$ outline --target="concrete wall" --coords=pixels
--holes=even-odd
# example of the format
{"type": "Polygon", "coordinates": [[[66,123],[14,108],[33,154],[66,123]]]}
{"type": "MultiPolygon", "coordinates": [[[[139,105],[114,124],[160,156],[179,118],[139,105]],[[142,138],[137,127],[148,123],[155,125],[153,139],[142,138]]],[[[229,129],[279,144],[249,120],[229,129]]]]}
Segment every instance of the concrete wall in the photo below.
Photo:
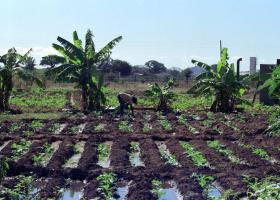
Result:
{"type": "Polygon", "coordinates": [[[257,59],[256,57],[250,57],[250,75],[252,75],[256,73],[257,59]]]}

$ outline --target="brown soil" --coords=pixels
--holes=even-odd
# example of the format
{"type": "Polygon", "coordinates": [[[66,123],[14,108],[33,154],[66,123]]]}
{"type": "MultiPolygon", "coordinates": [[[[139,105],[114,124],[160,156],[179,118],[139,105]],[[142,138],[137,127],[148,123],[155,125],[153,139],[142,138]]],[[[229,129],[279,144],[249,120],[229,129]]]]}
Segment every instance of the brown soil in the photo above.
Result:
{"type": "MultiPolygon", "coordinates": [[[[129,119],[133,127],[133,133],[122,133],[118,128],[119,122],[127,118],[108,113],[101,116],[88,115],[85,119],[62,119],[54,121],[44,120],[44,128],[29,136],[23,136],[23,131],[28,129],[29,120],[23,120],[21,129],[15,133],[9,133],[9,128],[12,122],[3,122],[0,126],[0,145],[9,140],[14,140],[0,152],[7,157],[12,155],[11,144],[23,138],[34,141],[29,151],[16,162],[10,161],[9,177],[14,176],[33,173],[39,178],[44,178],[49,180],[40,193],[42,199],[54,196],[58,188],[65,187],[67,178],[84,182],[84,199],[91,199],[101,195],[96,177],[104,172],[114,172],[118,178],[126,182],[132,181],[127,196],[127,200],[144,199],[157,199],[150,191],[152,188],[151,181],[156,178],[165,182],[174,180],[185,199],[205,199],[202,188],[191,174],[200,173],[213,176],[218,183],[225,189],[232,189],[244,195],[248,189],[243,180],[243,175],[249,175],[263,178],[269,175],[280,175],[280,165],[271,163],[261,159],[248,150],[237,145],[238,141],[263,148],[275,159],[280,160],[279,151],[279,138],[267,138],[263,133],[267,127],[266,116],[254,116],[248,113],[244,113],[245,123],[236,120],[232,114],[234,126],[241,130],[235,131],[219,121],[219,114],[214,115],[214,124],[225,134],[221,135],[209,127],[205,127],[202,123],[207,117],[206,112],[194,110],[192,114],[200,116],[201,120],[196,120],[189,116],[187,121],[201,133],[193,134],[188,131],[185,125],[179,123],[177,116],[173,113],[168,113],[167,118],[172,125],[172,131],[164,131],[162,126],[158,123],[155,111],[136,111],[134,119],[129,119]],[[56,141],[62,141],[59,148],[54,154],[46,167],[33,166],[32,156],[40,152],[40,147],[46,142],[51,143],[56,141]],[[189,142],[206,157],[212,168],[195,166],[178,142],[182,140],[189,142]],[[229,159],[208,147],[206,140],[218,140],[232,150],[235,155],[249,164],[232,164],[229,159]],[[113,141],[110,158],[111,164],[109,169],[104,169],[97,165],[97,144],[107,141],[113,141]],[[81,141],[86,141],[85,148],[77,168],[73,169],[63,169],[63,165],[74,153],[71,145],[81,141]],[[141,158],[146,167],[132,167],[129,161],[130,141],[136,141],[140,142],[141,158]],[[173,166],[165,164],[154,141],[164,141],[171,154],[175,155],[181,166],[173,166]],[[58,135],[51,134],[48,129],[54,123],[68,123],[67,127],[58,135]],[[76,135],[69,135],[69,128],[83,123],[87,123],[83,133],[76,135]],[[154,127],[150,133],[143,133],[144,114],[152,115],[149,122],[154,127]],[[99,123],[106,124],[105,130],[98,133],[94,129],[99,123]]],[[[13,187],[13,182],[4,181],[3,186],[13,187]]]]}

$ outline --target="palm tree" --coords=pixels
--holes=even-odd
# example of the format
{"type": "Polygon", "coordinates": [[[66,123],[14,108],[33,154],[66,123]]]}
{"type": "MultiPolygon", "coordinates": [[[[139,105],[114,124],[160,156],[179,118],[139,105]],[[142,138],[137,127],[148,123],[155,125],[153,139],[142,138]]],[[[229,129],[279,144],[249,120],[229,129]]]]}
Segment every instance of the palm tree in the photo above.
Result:
{"type": "Polygon", "coordinates": [[[85,41],[85,47],[82,46],[82,41],[80,40],[76,31],[73,32],[73,43],[70,42],[60,37],[57,38],[60,44],[53,44],[53,48],[59,52],[61,56],[55,56],[51,55],[43,58],[43,60],[48,61],[56,61],[60,60],[60,64],[56,66],[50,68],[50,72],[56,75],[56,80],[61,81],[71,81],[76,82],[78,87],[82,88],[82,106],[84,111],[100,110],[101,105],[105,103],[105,97],[103,91],[103,75],[98,76],[98,69],[110,54],[115,45],[122,39],[122,36],[117,37],[110,42],[98,52],[95,50],[95,46],[93,40],[93,34],[89,29],[86,34],[85,41]]]}
{"type": "Polygon", "coordinates": [[[13,87],[13,77],[16,76],[24,80],[27,79],[34,81],[40,86],[42,86],[42,82],[27,70],[24,67],[24,63],[32,49],[31,49],[24,55],[22,55],[18,54],[15,48],[13,48],[8,50],[7,54],[0,56],[0,68],[0,111],[5,111],[10,109],[9,102],[9,101],[13,87]]]}

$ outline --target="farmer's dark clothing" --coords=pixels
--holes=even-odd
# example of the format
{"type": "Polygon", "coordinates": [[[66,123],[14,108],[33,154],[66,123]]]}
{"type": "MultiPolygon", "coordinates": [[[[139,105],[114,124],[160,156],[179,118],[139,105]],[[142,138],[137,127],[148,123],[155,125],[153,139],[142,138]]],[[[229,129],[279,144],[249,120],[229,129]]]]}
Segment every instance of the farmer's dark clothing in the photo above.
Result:
{"type": "Polygon", "coordinates": [[[128,109],[126,108],[130,107],[132,114],[133,115],[134,115],[133,108],[133,102],[134,104],[133,98],[136,98],[132,96],[132,95],[124,93],[119,93],[121,94],[118,94],[117,98],[118,98],[120,105],[120,112],[122,116],[124,112],[124,109],[128,109]]]}

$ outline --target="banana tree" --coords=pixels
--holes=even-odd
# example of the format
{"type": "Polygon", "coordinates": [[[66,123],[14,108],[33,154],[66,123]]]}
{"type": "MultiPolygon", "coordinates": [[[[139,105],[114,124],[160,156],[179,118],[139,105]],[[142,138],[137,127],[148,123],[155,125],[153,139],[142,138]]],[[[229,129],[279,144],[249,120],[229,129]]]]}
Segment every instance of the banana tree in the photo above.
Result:
{"type": "Polygon", "coordinates": [[[167,83],[162,87],[157,83],[153,83],[155,84],[149,86],[150,88],[150,89],[145,91],[145,95],[149,97],[151,97],[157,101],[157,110],[167,112],[170,108],[171,103],[173,102],[175,97],[175,93],[172,90],[174,86],[174,79],[169,79],[167,83]]]}
{"type": "Polygon", "coordinates": [[[234,64],[228,64],[228,49],[224,48],[222,51],[220,60],[219,60],[216,71],[210,66],[204,63],[192,59],[192,63],[200,67],[204,68],[205,71],[196,78],[197,82],[188,92],[190,94],[194,94],[195,96],[204,95],[213,97],[213,102],[211,106],[210,110],[214,112],[232,112],[235,108],[235,104],[238,102],[245,101],[241,98],[245,91],[246,87],[242,82],[237,80],[234,70],[234,64]]]}
{"type": "Polygon", "coordinates": [[[62,56],[52,55],[43,58],[43,61],[60,61],[59,65],[50,68],[49,73],[53,74],[57,77],[55,79],[59,81],[69,81],[77,83],[77,87],[81,88],[82,92],[82,105],[83,111],[99,110],[105,102],[105,96],[103,92],[104,84],[102,72],[97,69],[106,59],[110,55],[112,50],[117,43],[121,41],[122,37],[120,36],[114,39],[106,45],[99,51],[95,51],[95,46],[93,40],[93,36],[92,31],[88,30],[85,37],[85,47],[82,46],[82,41],[80,40],[76,31],[73,32],[73,43],[70,42],[60,37],[57,38],[60,44],[53,44],[53,48],[62,56]]]}
{"type": "Polygon", "coordinates": [[[269,78],[267,78],[263,84],[259,87],[258,86],[258,91],[259,91],[266,88],[268,89],[268,94],[275,97],[280,98],[280,89],[279,91],[280,83],[280,65],[279,65],[271,72],[273,73],[269,74],[269,78]]]}
{"type": "Polygon", "coordinates": [[[42,82],[25,68],[24,63],[32,49],[29,50],[26,54],[22,55],[18,54],[15,48],[13,48],[8,50],[7,54],[0,56],[0,111],[6,111],[10,109],[9,101],[13,87],[13,78],[16,77],[20,78],[24,80],[28,79],[33,81],[37,83],[39,86],[43,86],[42,82]]]}

